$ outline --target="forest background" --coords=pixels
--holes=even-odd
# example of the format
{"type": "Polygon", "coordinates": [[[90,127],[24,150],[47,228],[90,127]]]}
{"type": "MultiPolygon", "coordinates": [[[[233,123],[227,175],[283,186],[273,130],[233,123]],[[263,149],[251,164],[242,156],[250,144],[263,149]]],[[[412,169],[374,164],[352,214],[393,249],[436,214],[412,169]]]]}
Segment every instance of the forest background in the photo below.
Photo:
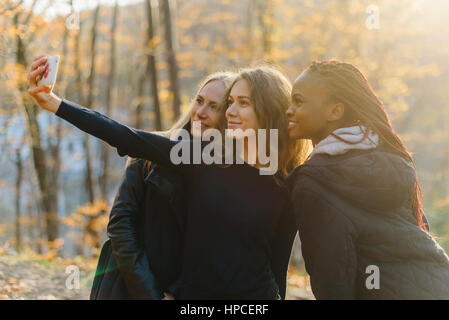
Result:
{"type": "MultiPolygon", "coordinates": [[[[394,127],[414,155],[423,192],[425,212],[430,222],[431,232],[449,252],[449,53],[448,2],[443,0],[214,0],[104,0],[100,1],[68,0],[0,0],[0,254],[21,256],[26,261],[57,262],[82,266],[91,278],[105,234],[110,208],[123,175],[126,159],[118,156],[114,150],[98,140],[91,138],[49,114],[39,110],[27,94],[26,74],[34,55],[45,52],[62,56],[55,93],[104,113],[128,125],[150,131],[167,129],[189,107],[199,80],[211,72],[244,67],[262,61],[274,63],[292,80],[313,61],[334,58],[348,61],[360,67],[386,106],[394,127]]],[[[289,284],[310,290],[297,240],[294,247],[289,284]]]]}

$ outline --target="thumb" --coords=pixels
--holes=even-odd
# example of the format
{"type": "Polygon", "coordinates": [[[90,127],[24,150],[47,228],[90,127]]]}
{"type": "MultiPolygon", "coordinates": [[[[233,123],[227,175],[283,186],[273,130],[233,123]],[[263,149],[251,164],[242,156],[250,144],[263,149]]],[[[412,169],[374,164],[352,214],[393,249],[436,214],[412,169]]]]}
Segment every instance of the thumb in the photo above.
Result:
{"type": "Polygon", "coordinates": [[[33,87],[28,90],[29,94],[34,95],[41,92],[47,92],[51,91],[51,88],[47,87],[33,87]]]}

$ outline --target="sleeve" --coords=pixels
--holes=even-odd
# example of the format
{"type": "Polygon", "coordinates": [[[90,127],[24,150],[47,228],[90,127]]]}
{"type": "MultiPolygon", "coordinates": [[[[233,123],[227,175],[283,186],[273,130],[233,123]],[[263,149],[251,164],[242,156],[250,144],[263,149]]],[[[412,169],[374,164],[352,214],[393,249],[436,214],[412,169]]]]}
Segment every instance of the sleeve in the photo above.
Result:
{"type": "Polygon", "coordinates": [[[301,242],[302,253],[305,263],[306,270],[310,276],[311,286],[316,299],[356,299],[356,253],[354,241],[355,231],[353,224],[330,204],[325,196],[316,194],[302,187],[293,191],[292,200],[301,242]]]}
{"type": "Polygon", "coordinates": [[[56,113],[56,115],[77,127],[81,130],[106,142],[117,149],[118,154],[121,156],[127,155],[136,158],[140,158],[155,162],[164,165],[174,167],[178,167],[171,162],[170,157],[171,148],[176,144],[182,142],[171,140],[161,136],[137,129],[131,128],[113,120],[100,113],[80,106],[67,100],[63,99],[56,113]]]}
{"type": "Polygon", "coordinates": [[[293,243],[297,232],[295,220],[290,201],[283,211],[276,228],[272,251],[271,267],[277,283],[279,287],[279,293],[283,301],[286,297],[287,281],[287,274],[293,243]]]}
{"type": "Polygon", "coordinates": [[[144,192],[144,184],[142,172],[142,166],[136,161],[132,161],[127,167],[123,180],[113,204],[107,229],[108,236],[111,240],[112,252],[129,293],[133,299],[163,299],[163,292],[158,288],[156,279],[150,268],[147,255],[138,240],[136,225],[136,219],[139,212],[139,204],[144,192]]]}

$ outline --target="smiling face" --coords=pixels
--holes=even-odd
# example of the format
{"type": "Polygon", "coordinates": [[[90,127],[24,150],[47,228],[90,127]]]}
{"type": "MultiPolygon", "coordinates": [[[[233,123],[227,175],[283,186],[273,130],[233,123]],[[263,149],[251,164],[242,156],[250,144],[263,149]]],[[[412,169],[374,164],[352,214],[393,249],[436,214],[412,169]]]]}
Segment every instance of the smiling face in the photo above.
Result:
{"type": "Polygon", "coordinates": [[[201,136],[204,132],[204,131],[210,128],[218,128],[221,118],[219,109],[219,105],[222,101],[226,92],[225,86],[223,82],[219,80],[213,80],[205,85],[200,91],[193,102],[190,121],[192,125],[191,133],[194,134],[193,125],[193,121],[201,121],[201,136]]]}
{"type": "Polygon", "coordinates": [[[289,122],[288,130],[291,139],[311,139],[314,145],[326,137],[337,127],[343,115],[344,109],[341,103],[332,102],[330,98],[331,94],[325,81],[316,74],[306,71],[299,76],[294,82],[292,90],[292,101],[291,105],[287,111],[287,115],[289,122]]]}
{"type": "Polygon", "coordinates": [[[256,133],[258,128],[259,128],[259,124],[255,110],[251,100],[251,91],[247,81],[245,79],[241,79],[236,82],[232,88],[229,95],[228,100],[228,107],[226,111],[226,116],[228,127],[228,129],[241,129],[244,131],[248,129],[254,129],[256,133]]]}

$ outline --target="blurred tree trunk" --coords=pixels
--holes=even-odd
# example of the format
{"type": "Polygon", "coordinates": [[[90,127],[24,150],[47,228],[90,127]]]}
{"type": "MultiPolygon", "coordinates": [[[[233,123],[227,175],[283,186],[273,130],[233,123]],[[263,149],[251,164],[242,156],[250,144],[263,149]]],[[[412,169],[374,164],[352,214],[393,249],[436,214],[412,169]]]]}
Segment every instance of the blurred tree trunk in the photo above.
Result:
{"type": "MultiPolygon", "coordinates": [[[[27,83],[23,79],[19,79],[17,86],[22,94],[23,104],[25,109],[27,129],[31,141],[31,145],[34,167],[37,175],[40,193],[40,205],[44,211],[44,217],[46,224],[46,232],[48,241],[53,242],[58,236],[58,219],[57,208],[51,200],[53,193],[58,191],[49,187],[47,173],[45,152],[41,144],[41,135],[38,121],[37,119],[38,109],[31,100],[27,93],[27,83]]],[[[21,37],[17,34],[16,39],[16,63],[23,73],[29,68],[29,64],[26,58],[26,45],[21,37]]],[[[20,20],[21,10],[13,16],[13,22],[16,28],[20,28],[20,20]]],[[[28,23],[32,15],[31,9],[23,22],[24,26],[28,23]]],[[[34,1],[31,8],[33,8],[37,1],[34,1]]]]}
{"type": "MultiPolygon", "coordinates": [[[[112,94],[114,85],[116,69],[116,46],[115,37],[119,6],[117,0],[115,3],[112,20],[110,32],[110,41],[111,45],[110,54],[110,68],[107,85],[106,92],[106,115],[110,116],[112,107],[112,94]]],[[[99,180],[100,182],[101,197],[105,202],[107,199],[109,171],[109,147],[102,141],[101,155],[103,172],[99,180]]]]}
{"type": "Polygon", "coordinates": [[[20,219],[21,211],[20,213],[21,191],[21,186],[22,182],[23,170],[21,155],[21,149],[17,147],[16,154],[16,173],[17,171],[16,180],[16,194],[15,209],[16,215],[15,232],[15,236],[16,240],[15,243],[17,252],[21,251],[22,244],[21,239],[20,219]]]}
{"type": "Polygon", "coordinates": [[[143,119],[142,114],[144,103],[144,96],[146,80],[150,77],[150,88],[152,93],[153,107],[155,116],[154,127],[158,131],[162,130],[162,119],[160,109],[160,103],[157,84],[158,84],[158,79],[156,65],[155,52],[154,31],[153,16],[151,4],[151,0],[146,0],[146,8],[148,24],[144,47],[147,63],[144,71],[140,76],[138,87],[138,102],[135,113],[135,128],[142,128],[143,119]]]}
{"type": "Polygon", "coordinates": [[[77,94],[77,99],[80,105],[81,105],[85,106],[84,95],[83,87],[82,82],[82,76],[80,63],[81,49],[80,45],[81,41],[82,27],[83,25],[81,17],[79,23],[79,28],[77,34],[75,38],[74,67],[76,71],[75,88],[75,90],[77,94]]]}
{"type": "MultiPolygon", "coordinates": [[[[55,137],[51,137],[50,133],[48,136],[47,144],[52,158],[50,162],[51,168],[48,173],[49,177],[49,184],[54,191],[50,195],[50,200],[55,208],[58,209],[59,207],[60,176],[61,167],[60,148],[62,136],[62,120],[57,116],[55,120],[52,116],[51,119],[56,121],[55,130],[55,137]]],[[[68,54],[68,44],[69,32],[68,28],[65,28],[63,36],[62,45],[62,58],[65,59],[68,54]]],[[[67,66],[60,68],[60,81],[65,97],[67,94],[67,72],[65,71],[67,66]]]]}
{"type": "MultiPolygon", "coordinates": [[[[27,241],[29,248],[32,248],[34,243],[36,243],[34,233],[35,235],[36,223],[32,209],[31,202],[29,199],[27,202],[26,209],[26,213],[28,221],[27,231],[28,241],[27,241]]],[[[38,249],[36,246],[36,251],[37,253],[38,249]]]]}
{"type": "Polygon", "coordinates": [[[273,12],[273,7],[272,0],[262,0],[259,5],[259,10],[258,14],[259,22],[262,34],[262,42],[263,54],[264,58],[268,59],[271,55],[272,51],[272,44],[273,22],[274,17],[273,12]]]}
{"type": "Polygon", "coordinates": [[[144,87],[146,78],[146,73],[145,71],[140,74],[137,86],[137,104],[135,109],[134,120],[134,127],[138,129],[141,129],[143,124],[143,118],[144,96],[144,87]]]}
{"type": "MultiPolygon", "coordinates": [[[[81,41],[82,27],[83,25],[81,17],[79,23],[79,28],[77,34],[75,38],[74,63],[74,67],[76,71],[75,86],[74,84],[76,94],[77,96],[77,100],[79,104],[85,106],[84,89],[82,82],[82,75],[80,63],[81,51],[81,41]]],[[[80,237],[79,241],[75,240],[74,249],[76,255],[83,255],[83,247],[82,243],[83,243],[82,237],[80,237]]],[[[84,230],[80,231],[84,233],[84,230]]]]}
{"type": "Polygon", "coordinates": [[[247,43],[247,47],[246,45],[247,50],[245,56],[245,58],[246,64],[250,64],[251,61],[254,57],[254,16],[255,4],[255,0],[249,0],[246,15],[246,23],[247,43]]]}
{"type": "Polygon", "coordinates": [[[176,55],[173,47],[171,15],[170,11],[169,0],[159,0],[159,6],[162,18],[162,22],[164,27],[164,37],[166,49],[167,62],[169,70],[170,87],[173,97],[173,110],[175,119],[179,118],[180,114],[180,105],[181,103],[180,98],[179,85],[178,72],[176,60],[176,55]]]}
{"type": "Polygon", "coordinates": [[[146,0],[147,6],[148,27],[147,32],[147,48],[146,46],[147,52],[147,70],[146,74],[150,76],[150,85],[153,98],[153,108],[155,116],[155,129],[159,131],[162,130],[162,121],[160,109],[160,103],[158,91],[158,79],[156,65],[155,54],[154,31],[153,17],[152,13],[151,0],[146,0]]]}
{"type": "MultiPolygon", "coordinates": [[[[96,59],[96,50],[97,28],[100,8],[100,4],[98,3],[94,13],[91,35],[91,42],[90,46],[91,60],[90,71],[88,79],[88,96],[86,102],[86,107],[91,108],[93,103],[95,79],[96,71],[95,73],[96,59]]],[[[86,170],[85,183],[88,197],[88,201],[90,204],[94,204],[95,198],[95,192],[93,176],[92,161],[92,157],[90,147],[90,138],[88,134],[84,134],[84,141],[83,145],[85,150],[86,170]]],[[[93,227],[95,217],[89,216],[85,228],[85,239],[92,239],[94,242],[92,246],[99,247],[99,241],[97,233],[93,227]]]]}

